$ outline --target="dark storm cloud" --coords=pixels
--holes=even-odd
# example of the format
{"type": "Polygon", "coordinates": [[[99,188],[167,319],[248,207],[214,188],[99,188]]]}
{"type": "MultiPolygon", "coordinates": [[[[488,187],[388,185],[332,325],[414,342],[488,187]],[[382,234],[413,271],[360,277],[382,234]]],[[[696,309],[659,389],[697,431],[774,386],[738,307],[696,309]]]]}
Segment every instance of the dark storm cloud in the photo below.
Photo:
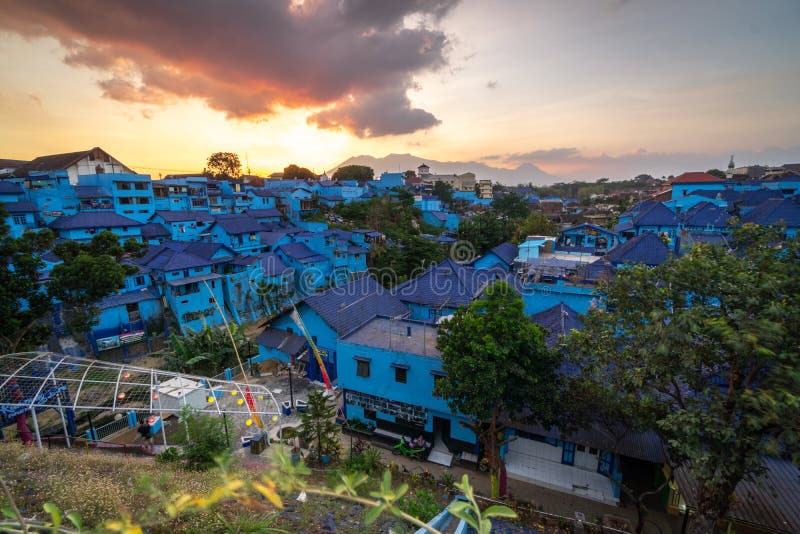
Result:
{"type": "Polygon", "coordinates": [[[274,114],[278,108],[325,108],[308,119],[322,128],[344,128],[362,137],[408,133],[440,123],[429,111],[413,108],[405,92],[414,85],[414,75],[446,66],[447,36],[435,25],[458,0],[427,0],[380,2],[364,0],[249,1],[227,2],[204,0],[162,2],[151,0],[123,0],[111,3],[95,0],[77,2],[32,0],[9,3],[0,22],[0,29],[31,37],[55,37],[66,50],[65,62],[106,72],[108,77],[99,82],[106,97],[125,102],[164,104],[182,98],[198,98],[230,118],[260,120],[274,114]]]}

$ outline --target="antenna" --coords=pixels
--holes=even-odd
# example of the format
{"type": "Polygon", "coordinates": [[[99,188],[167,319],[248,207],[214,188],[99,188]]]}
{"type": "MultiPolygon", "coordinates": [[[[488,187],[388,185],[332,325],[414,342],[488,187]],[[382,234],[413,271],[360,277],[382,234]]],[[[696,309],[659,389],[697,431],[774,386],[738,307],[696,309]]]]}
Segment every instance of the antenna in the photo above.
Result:
{"type": "Polygon", "coordinates": [[[247,153],[247,151],[245,155],[245,156],[247,168],[247,174],[249,175],[251,174],[251,170],[249,164],[249,157],[247,153]]]}

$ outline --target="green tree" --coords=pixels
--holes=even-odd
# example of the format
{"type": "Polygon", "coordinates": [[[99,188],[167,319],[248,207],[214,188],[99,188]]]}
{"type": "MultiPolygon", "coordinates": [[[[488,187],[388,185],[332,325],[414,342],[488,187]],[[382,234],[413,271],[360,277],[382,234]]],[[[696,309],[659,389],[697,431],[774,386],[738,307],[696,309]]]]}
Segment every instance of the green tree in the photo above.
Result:
{"type": "Polygon", "coordinates": [[[459,223],[458,232],[459,239],[469,241],[474,247],[477,254],[483,254],[492,248],[512,238],[513,226],[502,220],[491,210],[463,220],[459,223]]]}
{"type": "Polygon", "coordinates": [[[416,171],[411,170],[407,170],[403,172],[404,178],[405,179],[409,179],[416,178],[416,171]]]}
{"type": "Polygon", "coordinates": [[[557,384],[556,372],[560,357],[547,349],[542,332],[524,313],[522,300],[506,282],[497,282],[488,288],[482,298],[471,303],[469,307],[459,309],[452,318],[440,325],[437,347],[441,352],[443,369],[448,375],[436,383],[435,393],[445,398],[450,408],[470,417],[469,427],[477,436],[491,471],[493,498],[505,492],[505,488],[498,488],[498,476],[503,467],[499,451],[504,442],[504,430],[510,422],[524,417],[529,422],[536,422],[548,425],[553,421],[557,384]]]}
{"type": "Polygon", "coordinates": [[[502,218],[506,220],[515,220],[524,219],[530,212],[527,201],[524,197],[510,192],[492,201],[491,206],[494,211],[502,218]]]}
{"type": "Polygon", "coordinates": [[[246,354],[246,349],[248,342],[243,331],[234,323],[230,323],[227,327],[231,333],[226,332],[225,327],[215,327],[207,326],[200,331],[181,336],[176,334],[170,336],[170,351],[166,354],[165,367],[168,370],[187,372],[204,376],[213,376],[220,373],[225,369],[238,366],[237,351],[239,355],[246,354]],[[231,336],[234,341],[232,345],[231,336]]]}
{"type": "Polygon", "coordinates": [[[543,212],[537,211],[529,214],[527,218],[518,225],[514,232],[513,242],[518,244],[524,242],[527,236],[531,235],[554,236],[558,236],[558,228],[556,224],[549,220],[543,212]]]}
{"type": "Polygon", "coordinates": [[[340,449],[339,434],[339,428],[335,421],[336,406],[320,391],[316,390],[310,393],[308,397],[308,405],[306,411],[302,414],[299,434],[304,440],[314,445],[318,459],[323,455],[337,457],[340,449]]]}
{"type": "Polygon", "coordinates": [[[103,298],[122,288],[126,275],[137,269],[129,266],[119,264],[115,258],[107,254],[94,256],[82,251],[75,258],[55,266],[51,272],[51,279],[47,286],[48,293],[51,297],[59,300],[65,305],[67,313],[66,323],[72,333],[79,335],[90,331],[92,326],[96,325],[99,312],[96,303],[103,298]]]}
{"type": "Polygon", "coordinates": [[[716,169],[710,169],[706,171],[706,175],[707,174],[714,176],[718,178],[725,179],[726,175],[724,171],[714,168],[716,169]]]}
{"type": "Polygon", "coordinates": [[[107,255],[112,256],[116,261],[124,257],[125,251],[122,245],[120,245],[120,238],[114,233],[108,230],[95,234],[87,245],[82,246],[82,250],[92,256],[96,256],[107,255]]]}
{"type": "Polygon", "coordinates": [[[238,178],[241,174],[241,161],[237,154],[230,152],[217,152],[208,157],[206,168],[215,178],[227,179],[238,178]]]}
{"type": "Polygon", "coordinates": [[[49,334],[49,327],[41,319],[51,310],[51,300],[40,284],[40,273],[45,265],[39,255],[51,247],[55,237],[51,230],[27,231],[19,238],[11,238],[8,226],[2,223],[7,215],[0,203],[0,352],[5,353],[31,349],[46,341],[49,334]]]}
{"type": "Polygon", "coordinates": [[[588,311],[583,332],[574,333],[568,345],[576,358],[592,361],[611,375],[612,386],[631,393],[630,401],[645,405],[654,420],[653,429],[660,435],[672,460],[684,464],[697,489],[697,513],[690,518],[689,533],[712,532],[716,522],[727,516],[735,487],[745,478],[763,472],[763,454],[792,454],[799,460],[798,433],[800,414],[800,252],[797,238],[782,242],[783,230],[745,225],[734,233],[731,243],[734,254],[721,247],[696,245],[690,253],[653,269],[638,266],[619,271],[610,284],[599,289],[608,309],[588,311]]]}
{"type": "Polygon", "coordinates": [[[436,196],[444,203],[450,203],[453,198],[453,187],[445,182],[437,181],[434,185],[432,189],[432,194],[436,196]]]}
{"type": "Polygon", "coordinates": [[[231,449],[228,445],[224,428],[224,421],[218,417],[198,413],[196,409],[185,405],[180,412],[180,421],[185,425],[186,433],[178,433],[178,438],[183,444],[183,450],[181,456],[187,469],[201,471],[211,469],[231,453],[231,449]]]}
{"type": "Polygon", "coordinates": [[[360,165],[347,165],[337,169],[334,173],[332,177],[333,180],[345,180],[368,181],[374,180],[374,171],[371,167],[360,165]]]}
{"type": "Polygon", "coordinates": [[[317,181],[318,179],[317,175],[310,170],[304,167],[300,167],[295,164],[291,164],[284,168],[283,175],[283,179],[296,179],[310,181],[317,181]]]}

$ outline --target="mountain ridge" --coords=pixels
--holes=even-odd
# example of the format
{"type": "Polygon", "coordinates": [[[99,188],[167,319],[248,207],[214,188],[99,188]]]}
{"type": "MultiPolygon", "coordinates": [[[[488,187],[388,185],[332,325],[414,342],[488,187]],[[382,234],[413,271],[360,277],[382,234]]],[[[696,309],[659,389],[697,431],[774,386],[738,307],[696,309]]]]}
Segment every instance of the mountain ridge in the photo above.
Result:
{"type": "Polygon", "coordinates": [[[403,154],[392,153],[380,158],[369,155],[352,156],[329,170],[327,174],[332,175],[335,170],[346,165],[363,165],[371,167],[375,172],[376,179],[382,172],[402,172],[406,170],[415,170],[423,163],[427,164],[433,174],[460,174],[466,172],[474,172],[477,180],[488,179],[508,185],[515,185],[531,183],[535,185],[546,185],[561,181],[560,177],[548,173],[530,163],[524,163],[513,169],[494,167],[483,163],[472,161],[442,161],[420,157],[409,153],[403,154]]]}

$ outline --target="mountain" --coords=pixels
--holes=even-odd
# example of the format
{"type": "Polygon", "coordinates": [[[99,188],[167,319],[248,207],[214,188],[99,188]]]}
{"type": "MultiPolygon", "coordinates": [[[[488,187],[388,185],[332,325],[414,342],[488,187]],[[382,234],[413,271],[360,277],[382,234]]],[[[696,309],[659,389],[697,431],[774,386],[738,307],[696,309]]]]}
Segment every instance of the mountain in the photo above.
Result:
{"type": "Polygon", "coordinates": [[[444,162],[421,157],[410,154],[390,154],[381,158],[365,155],[351,157],[338,165],[327,171],[329,176],[338,168],[347,165],[362,165],[371,167],[375,172],[376,179],[382,172],[402,172],[406,170],[416,170],[418,166],[425,162],[430,168],[430,172],[434,174],[459,174],[467,172],[475,173],[477,180],[487,179],[509,185],[514,185],[532,183],[536,185],[546,185],[561,181],[559,177],[549,174],[532,164],[526,162],[514,169],[500,168],[473,161],[462,162],[456,161],[444,162]]]}

